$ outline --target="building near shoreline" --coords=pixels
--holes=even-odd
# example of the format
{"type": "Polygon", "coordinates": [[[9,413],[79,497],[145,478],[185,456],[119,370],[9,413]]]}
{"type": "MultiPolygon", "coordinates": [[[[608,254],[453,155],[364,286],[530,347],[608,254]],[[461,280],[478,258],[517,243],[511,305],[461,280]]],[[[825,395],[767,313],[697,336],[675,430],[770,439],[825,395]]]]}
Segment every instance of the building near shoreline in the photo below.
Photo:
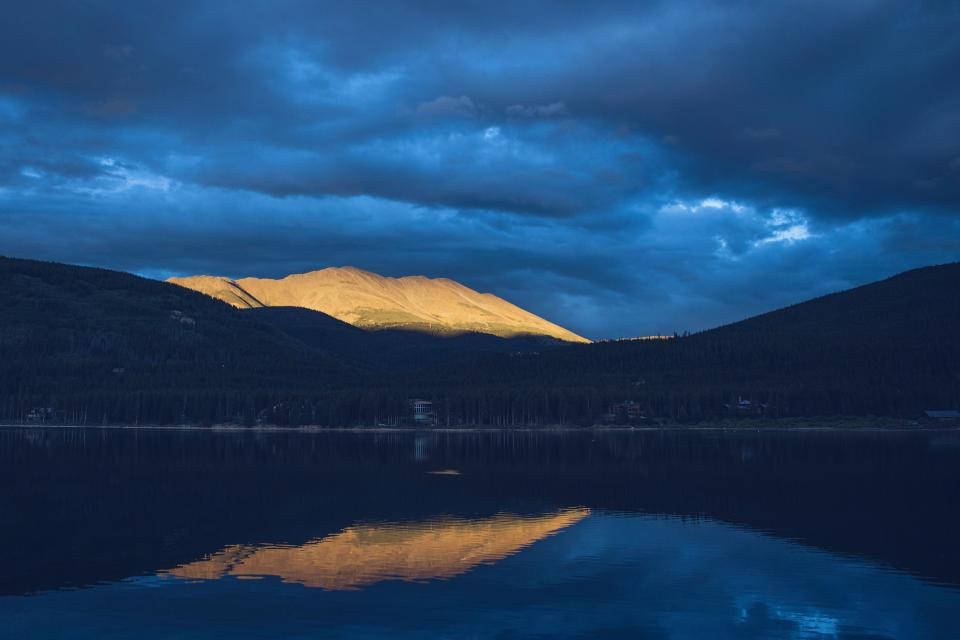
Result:
{"type": "Polygon", "coordinates": [[[420,399],[410,399],[408,402],[413,420],[417,425],[433,425],[435,421],[434,407],[432,401],[420,399]]]}

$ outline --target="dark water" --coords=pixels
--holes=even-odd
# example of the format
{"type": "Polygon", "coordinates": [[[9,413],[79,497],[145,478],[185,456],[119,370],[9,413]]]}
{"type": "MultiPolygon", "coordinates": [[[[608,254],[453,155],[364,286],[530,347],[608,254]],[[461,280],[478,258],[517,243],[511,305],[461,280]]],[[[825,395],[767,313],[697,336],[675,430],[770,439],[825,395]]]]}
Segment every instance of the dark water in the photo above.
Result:
{"type": "Polygon", "coordinates": [[[0,637],[135,638],[281,637],[434,638],[959,638],[960,634],[960,434],[948,432],[782,432],[434,433],[225,433],[137,430],[0,428],[0,637]]]}

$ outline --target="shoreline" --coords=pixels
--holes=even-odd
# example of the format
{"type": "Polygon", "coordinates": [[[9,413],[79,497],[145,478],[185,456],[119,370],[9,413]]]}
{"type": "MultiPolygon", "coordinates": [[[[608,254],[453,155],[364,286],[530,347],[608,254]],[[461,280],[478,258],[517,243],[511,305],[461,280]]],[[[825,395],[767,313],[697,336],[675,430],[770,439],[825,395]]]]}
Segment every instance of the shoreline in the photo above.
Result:
{"type": "Polygon", "coordinates": [[[894,421],[890,419],[876,419],[877,424],[866,424],[867,419],[836,419],[784,419],[762,423],[731,421],[691,424],[687,425],[674,423],[669,424],[636,426],[624,425],[595,425],[584,427],[554,425],[546,426],[493,427],[475,426],[451,427],[365,427],[287,426],[269,425],[247,426],[228,424],[204,426],[198,425],[68,425],[0,423],[0,429],[90,429],[132,431],[161,431],[231,433],[367,433],[371,434],[400,433],[426,434],[431,433],[497,433],[512,432],[533,433],[537,432],[548,433],[643,432],[668,431],[736,431],[771,432],[796,431],[805,432],[860,431],[919,432],[960,431],[960,424],[954,423],[941,424],[912,421],[894,421]]]}

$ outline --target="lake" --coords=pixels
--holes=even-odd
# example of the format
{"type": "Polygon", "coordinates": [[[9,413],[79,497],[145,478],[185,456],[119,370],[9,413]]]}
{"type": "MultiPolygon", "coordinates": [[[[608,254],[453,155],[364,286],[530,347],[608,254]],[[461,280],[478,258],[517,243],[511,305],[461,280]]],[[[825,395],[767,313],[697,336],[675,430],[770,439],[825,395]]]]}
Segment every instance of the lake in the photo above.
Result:
{"type": "Polygon", "coordinates": [[[13,427],[0,431],[0,637],[81,638],[826,638],[859,639],[958,638],[960,610],[960,432],[685,430],[555,432],[285,432],[13,427]]]}

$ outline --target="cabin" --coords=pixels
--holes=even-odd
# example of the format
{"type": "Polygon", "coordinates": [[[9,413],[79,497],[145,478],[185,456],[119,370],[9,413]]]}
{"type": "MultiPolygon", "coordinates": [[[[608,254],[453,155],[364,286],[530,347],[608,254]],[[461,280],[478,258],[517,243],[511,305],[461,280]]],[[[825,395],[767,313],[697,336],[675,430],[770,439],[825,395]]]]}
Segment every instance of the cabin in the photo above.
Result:
{"type": "Polygon", "coordinates": [[[766,414],[768,406],[762,403],[756,403],[749,399],[739,396],[736,400],[724,405],[727,410],[728,414],[737,416],[760,415],[766,414]]]}
{"type": "Polygon", "coordinates": [[[26,417],[28,422],[39,423],[44,423],[52,421],[55,416],[54,408],[44,407],[37,407],[30,410],[26,417]]]}
{"type": "Polygon", "coordinates": [[[408,402],[414,422],[419,425],[433,424],[435,418],[433,405],[432,401],[420,399],[410,399],[408,402]]]}
{"type": "Polygon", "coordinates": [[[631,400],[628,400],[610,405],[608,412],[601,417],[603,421],[609,423],[622,423],[643,420],[646,418],[644,410],[640,404],[631,400]]]}

